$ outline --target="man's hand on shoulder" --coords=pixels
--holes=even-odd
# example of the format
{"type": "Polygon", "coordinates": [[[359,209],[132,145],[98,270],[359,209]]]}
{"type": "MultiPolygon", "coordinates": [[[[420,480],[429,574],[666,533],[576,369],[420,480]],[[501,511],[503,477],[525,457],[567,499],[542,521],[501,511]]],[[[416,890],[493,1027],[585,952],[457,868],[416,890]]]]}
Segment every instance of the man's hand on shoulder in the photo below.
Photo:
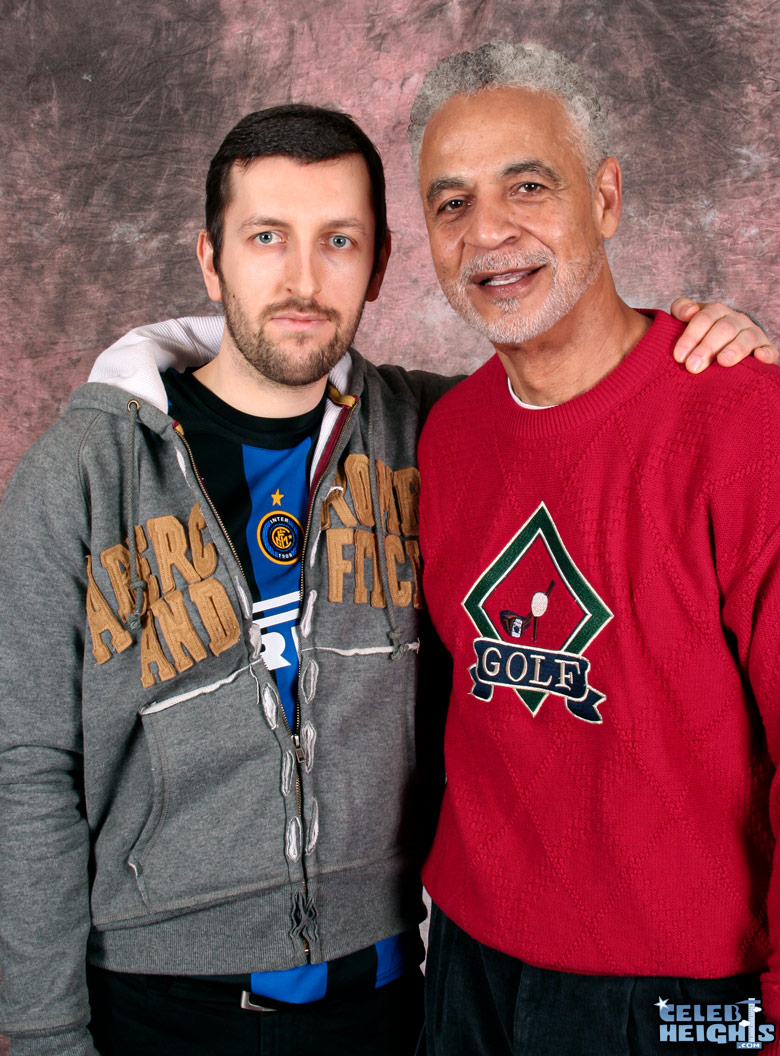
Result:
{"type": "Polygon", "coordinates": [[[769,339],[762,329],[746,314],[734,310],[719,302],[700,303],[681,296],[672,303],[670,311],[675,318],[688,324],[673,350],[674,358],[693,374],[708,368],[716,359],[722,366],[732,366],[752,354],[763,363],[776,364],[780,358],[780,351],[769,339]]]}

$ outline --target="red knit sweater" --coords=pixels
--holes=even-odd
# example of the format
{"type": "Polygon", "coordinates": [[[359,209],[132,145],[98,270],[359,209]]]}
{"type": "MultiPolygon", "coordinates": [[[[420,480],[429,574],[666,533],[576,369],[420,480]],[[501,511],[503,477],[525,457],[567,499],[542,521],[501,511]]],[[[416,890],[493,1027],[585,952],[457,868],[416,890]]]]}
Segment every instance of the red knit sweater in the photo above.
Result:
{"type": "Polygon", "coordinates": [[[751,362],[732,372],[715,366],[699,378],[687,374],[670,356],[681,325],[659,312],[650,330],[624,361],[592,390],[555,408],[530,411],[515,405],[497,356],[441,400],[429,418],[420,444],[421,522],[425,593],[437,629],[454,659],[454,684],[445,737],[448,782],[435,843],[423,879],[436,904],[475,939],[535,965],[579,973],[716,977],[771,968],[764,980],[764,1013],[780,1019],[779,935],[780,890],[770,883],[779,788],[773,781],[780,737],[780,370],[751,362]]]}

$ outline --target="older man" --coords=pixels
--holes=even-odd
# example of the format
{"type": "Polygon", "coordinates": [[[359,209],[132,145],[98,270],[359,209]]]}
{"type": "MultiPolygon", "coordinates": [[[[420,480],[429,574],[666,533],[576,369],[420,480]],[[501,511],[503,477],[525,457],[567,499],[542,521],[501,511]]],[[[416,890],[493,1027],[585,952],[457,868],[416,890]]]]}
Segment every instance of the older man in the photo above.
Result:
{"type": "Polygon", "coordinates": [[[721,1051],[726,1041],[757,1049],[774,1035],[772,1024],[756,1025],[761,972],[765,1013],[780,1020],[778,885],[770,886],[779,791],[774,774],[780,748],[776,639],[780,625],[780,374],[755,360],[737,377],[715,370],[694,381],[671,358],[681,325],[663,312],[636,312],[618,297],[604,249],[621,212],[621,169],[609,148],[603,110],[576,67],[537,46],[488,45],[447,59],[427,76],[413,110],[410,132],[436,272],[453,307],[493,343],[497,355],[434,407],[420,441],[421,527],[425,594],[435,624],[454,661],[454,681],[445,737],[447,783],[437,835],[423,876],[434,902],[428,974],[427,1022],[434,1055],[514,1053],[529,1056],[617,1056],[640,1053],[721,1051]]]}

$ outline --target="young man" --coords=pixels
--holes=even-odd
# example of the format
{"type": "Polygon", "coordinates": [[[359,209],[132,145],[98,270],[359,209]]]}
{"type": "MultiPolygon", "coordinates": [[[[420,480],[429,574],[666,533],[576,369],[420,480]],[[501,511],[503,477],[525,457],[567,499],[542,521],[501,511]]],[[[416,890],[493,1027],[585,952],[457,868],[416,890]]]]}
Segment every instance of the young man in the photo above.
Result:
{"type": "Polygon", "coordinates": [[[207,226],[197,250],[209,294],[224,303],[227,322],[217,355],[188,362],[169,354],[162,375],[143,347],[101,358],[91,382],[75,393],[63,417],[25,458],[6,494],[2,518],[2,849],[0,853],[2,1029],[12,1036],[11,1053],[252,1053],[270,1046],[286,1053],[412,1053],[422,1025],[420,855],[414,717],[420,610],[416,446],[421,416],[451,382],[425,373],[373,367],[350,348],[364,302],[379,292],[389,250],[381,160],[364,134],[343,114],[295,105],[250,115],[231,131],[212,162],[207,185],[207,226]],[[89,965],[92,1028],[85,975],[89,965]]]}
{"type": "MultiPolygon", "coordinates": [[[[409,1053],[415,1049],[422,1013],[419,961],[421,818],[414,707],[420,646],[416,439],[428,406],[452,381],[366,363],[350,346],[364,300],[377,296],[389,252],[381,161],[365,135],[343,114],[290,105],[249,115],[231,131],[212,162],[207,182],[207,225],[197,249],[208,292],[224,304],[226,320],[175,323],[135,333],[104,354],[57,424],[25,458],[6,495],[2,516],[2,678],[0,904],[1,1027],[12,1036],[12,1054],[208,1054],[409,1053]]],[[[437,680],[425,693],[425,716],[437,711],[437,680]]]]}
{"type": "Polygon", "coordinates": [[[497,356],[440,401],[429,418],[420,444],[421,532],[427,604],[455,667],[445,738],[447,782],[437,834],[422,877],[435,903],[426,976],[429,1048],[437,1056],[576,1056],[720,1051],[727,1042],[755,1049],[773,1037],[772,1025],[756,1026],[761,971],[765,1012],[780,1020],[777,968],[778,895],[773,874],[780,727],[776,682],[780,594],[780,374],[753,361],[737,380],[715,369],[696,382],[672,361],[681,326],[665,313],[634,312],[617,295],[603,247],[621,216],[621,178],[595,94],[572,64],[540,47],[505,44],[452,56],[428,74],[413,109],[410,130],[436,273],[454,308],[493,342],[497,356]]]}

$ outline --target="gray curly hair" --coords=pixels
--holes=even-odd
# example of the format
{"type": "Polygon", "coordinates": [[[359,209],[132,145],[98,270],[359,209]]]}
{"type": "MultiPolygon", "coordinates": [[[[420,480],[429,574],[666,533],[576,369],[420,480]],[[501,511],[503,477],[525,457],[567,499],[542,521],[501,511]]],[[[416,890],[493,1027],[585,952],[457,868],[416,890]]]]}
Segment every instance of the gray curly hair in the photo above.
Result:
{"type": "Polygon", "coordinates": [[[589,178],[593,177],[602,160],[611,154],[610,136],[606,116],[593,86],[587,82],[579,68],[561,55],[538,44],[514,44],[500,42],[484,44],[475,50],[456,53],[442,60],[425,76],[411,111],[408,134],[413,164],[418,171],[420,150],[425,129],[433,114],[454,95],[475,93],[483,89],[508,86],[524,88],[558,97],[580,131],[579,145],[589,178]]]}

